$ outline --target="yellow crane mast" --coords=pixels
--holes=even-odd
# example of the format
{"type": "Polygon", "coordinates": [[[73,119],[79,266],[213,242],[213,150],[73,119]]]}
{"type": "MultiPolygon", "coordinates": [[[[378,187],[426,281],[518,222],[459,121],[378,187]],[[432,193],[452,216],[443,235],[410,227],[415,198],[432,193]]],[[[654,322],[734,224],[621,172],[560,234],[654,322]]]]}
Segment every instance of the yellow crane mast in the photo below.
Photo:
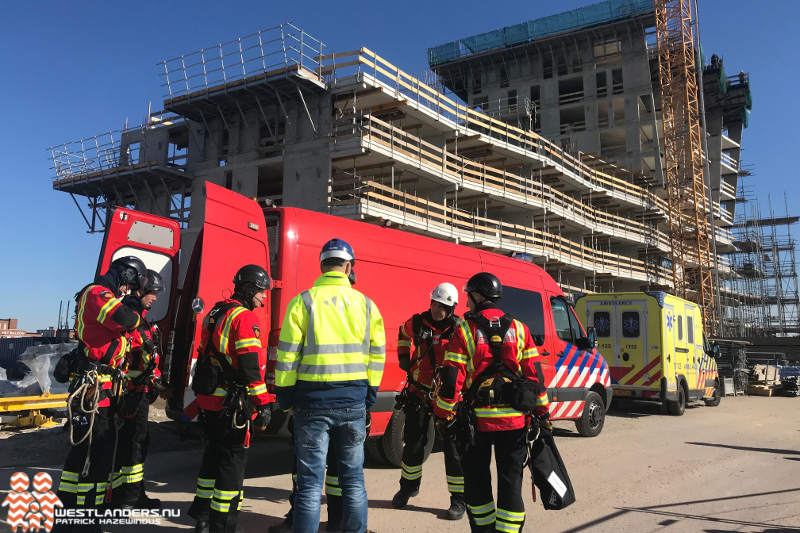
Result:
{"type": "Polygon", "coordinates": [[[676,296],[696,302],[702,307],[704,330],[711,333],[716,329],[712,274],[712,261],[708,220],[707,191],[703,175],[703,158],[697,76],[694,49],[691,0],[655,0],[657,43],[662,106],[665,170],[665,181],[668,195],[669,233],[671,242],[673,279],[676,296]]]}

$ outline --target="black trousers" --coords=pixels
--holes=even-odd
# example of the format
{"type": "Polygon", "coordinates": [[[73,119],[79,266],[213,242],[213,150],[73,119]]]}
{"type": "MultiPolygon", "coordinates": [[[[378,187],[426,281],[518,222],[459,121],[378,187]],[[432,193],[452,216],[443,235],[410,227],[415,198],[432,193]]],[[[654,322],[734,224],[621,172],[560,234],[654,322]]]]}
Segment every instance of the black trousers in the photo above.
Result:
{"type": "MultiPolygon", "coordinates": [[[[73,418],[69,420],[65,430],[72,426],[74,440],[78,441],[91,431],[91,446],[88,438],[81,444],[71,447],[65,461],[57,494],[65,509],[76,509],[97,508],[103,505],[108,487],[114,455],[115,433],[113,411],[111,407],[99,407],[92,424],[90,415],[80,413],[75,405],[73,411],[73,418]],[[87,475],[82,475],[88,456],[89,465],[87,475]]],[[[52,530],[57,532],[82,531],[101,531],[100,525],[68,525],[56,524],[52,530]]]]}
{"type": "Polygon", "coordinates": [[[149,416],[149,400],[144,392],[128,391],[125,396],[125,402],[133,406],[138,406],[135,416],[123,419],[123,423],[119,433],[113,485],[113,501],[116,506],[127,505],[135,505],[144,494],[144,481],[143,470],[150,439],[148,422],[149,416]]]}
{"type": "MultiPolygon", "coordinates": [[[[403,490],[411,492],[418,490],[421,483],[424,450],[428,441],[428,433],[431,416],[430,410],[423,407],[417,410],[414,405],[409,405],[404,408],[406,416],[404,426],[404,443],[402,456],[401,475],[400,485],[403,490]]],[[[456,448],[454,432],[448,432],[443,438],[443,448],[448,489],[453,500],[464,501],[464,475],[459,454],[456,448]]]]}
{"type": "Polygon", "coordinates": [[[489,432],[476,432],[475,445],[469,448],[462,458],[464,472],[466,505],[472,532],[494,532],[497,525],[497,530],[511,533],[522,530],[525,518],[525,509],[522,497],[523,465],[527,457],[526,428],[516,430],[489,432]],[[498,478],[497,504],[496,509],[493,497],[490,464],[492,453],[493,445],[498,478]]]}
{"type": "Polygon", "coordinates": [[[244,445],[248,430],[231,428],[231,419],[224,412],[202,411],[204,432],[207,442],[198,478],[196,495],[188,513],[192,517],[199,521],[209,521],[210,533],[235,533],[243,495],[243,481],[248,452],[244,445]]]}

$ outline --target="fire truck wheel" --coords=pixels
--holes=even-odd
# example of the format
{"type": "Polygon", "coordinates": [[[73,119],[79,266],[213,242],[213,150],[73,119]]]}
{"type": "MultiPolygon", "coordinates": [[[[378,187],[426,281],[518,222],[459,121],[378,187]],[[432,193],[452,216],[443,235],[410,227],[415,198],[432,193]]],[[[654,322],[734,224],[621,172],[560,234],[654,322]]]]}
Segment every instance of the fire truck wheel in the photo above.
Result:
{"type": "Polygon", "coordinates": [[[719,381],[715,380],[714,392],[712,398],[708,399],[704,399],[705,405],[708,406],[715,407],[719,405],[721,400],[721,395],[719,381]]]}
{"type": "Polygon", "coordinates": [[[587,437],[594,437],[600,434],[603,428],[605,419],[605,407],[600,396],[595,391],[590,391],[587,396],[583,412],[580,418],[575,421],[577,429],[580,435],[587,437]]]}
{"type": "Polygon", "coordinates": [[[384,465],[389,462],[383,452],[383,447],[381,441],[382,437],[368,437],[365,441],[365,454],[368,460],[378,465],[384,465]]]}
{"type": "MultiPolygon", "coordinates": [[[[392,414],[384,434],[381,438],[382,451],[389,463],[400,468],[402,461],[403,439],[403,434],[405,419],[405,412],[395,410],[392,414]]],[[[436,438],[433,418],[431,417],[428,430],[427,441],[424,451],[423,462],[426,461],[432,450],[436,438]]]]}
{"type": "Polygon", "coordinates": [[[675,401],[667,401],[667,409],[670,415],[677,416],[681,416],[684,414],[686,405],[686,395],[685,388],[683,382],[681,382],[677,392],[678,399],[675,401]]]}

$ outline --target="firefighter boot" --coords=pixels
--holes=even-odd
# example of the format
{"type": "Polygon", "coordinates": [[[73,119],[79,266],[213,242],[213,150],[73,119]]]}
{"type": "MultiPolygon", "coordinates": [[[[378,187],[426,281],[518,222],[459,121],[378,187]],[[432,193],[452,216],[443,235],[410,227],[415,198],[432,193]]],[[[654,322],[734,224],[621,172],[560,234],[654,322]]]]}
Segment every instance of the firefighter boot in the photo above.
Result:
{"type": "Polygon", "coordinates": [[[195,528],[195,533],[209,533],[209,521],[205,520],[205,521],[201,520],[197,522],[195,528]]]}
{"type": "Polygon", "coordinates": [[[410,498],[419,495],[419,489],[410,490],[408,489],[402,488],[393,496],[392,502],[393,508],[400,509],[404,508],[407,504],[410,498]]]}
{"type": "Polygon", "coordinates": [[[464,515],[466,509],[464,500],[462,495],[455,496],[451,494],[450,502],[450,506],[446,514],[446,519],[455,521],[456,520],[460,520],[464,515]]]}
{"type": "Polygon", "coordinates": [[[268,533],[291,533],[293,525],[293,515],[289,514],[282,523],[269,526],[268,533]]]}
{"type": "Polygon", "coordinates": [[[328,532],[337,532],[342,529],[343,513],[343,501],[341,496],[328,494],[326,495],[327,501],[328,521],[325,530],[328,532]]]}

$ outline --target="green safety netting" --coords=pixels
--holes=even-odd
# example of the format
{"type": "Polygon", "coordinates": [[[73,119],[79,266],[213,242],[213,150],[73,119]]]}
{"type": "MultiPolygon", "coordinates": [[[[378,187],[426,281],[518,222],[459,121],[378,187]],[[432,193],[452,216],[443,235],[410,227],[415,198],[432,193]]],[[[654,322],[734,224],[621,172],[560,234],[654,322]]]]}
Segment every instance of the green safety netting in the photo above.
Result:
{"type": "Polygon", "coordinates": [[[728,81],[725,70],[724,64],[720,63],[719,72],[719,90],[722,95],[726,95],[728,88],[728,81]]]}
{"type": "Polygon", "coordinates": [[[746,90],[746,109],[748,110],[752,110],[752,98],[751,89],[748,82],[748,86],[746,90]]]}
{"type": "Polygon", "coordinates": [[[749,125],[749,116],[750,112],[749,109],[745,108],[742,111],[742,119],[743,125],[746,129],[749,125]]]}
{"type": "Polygon", "coordinates": [[[431,67],[447,61],[494,49],[513,46],[539,38],[581,28],[603,24],[608,22],[654,11],[654,0],[609,0],[600,3],[510,26],[433,47],[428,49],[429,63],[431,67]]]}

